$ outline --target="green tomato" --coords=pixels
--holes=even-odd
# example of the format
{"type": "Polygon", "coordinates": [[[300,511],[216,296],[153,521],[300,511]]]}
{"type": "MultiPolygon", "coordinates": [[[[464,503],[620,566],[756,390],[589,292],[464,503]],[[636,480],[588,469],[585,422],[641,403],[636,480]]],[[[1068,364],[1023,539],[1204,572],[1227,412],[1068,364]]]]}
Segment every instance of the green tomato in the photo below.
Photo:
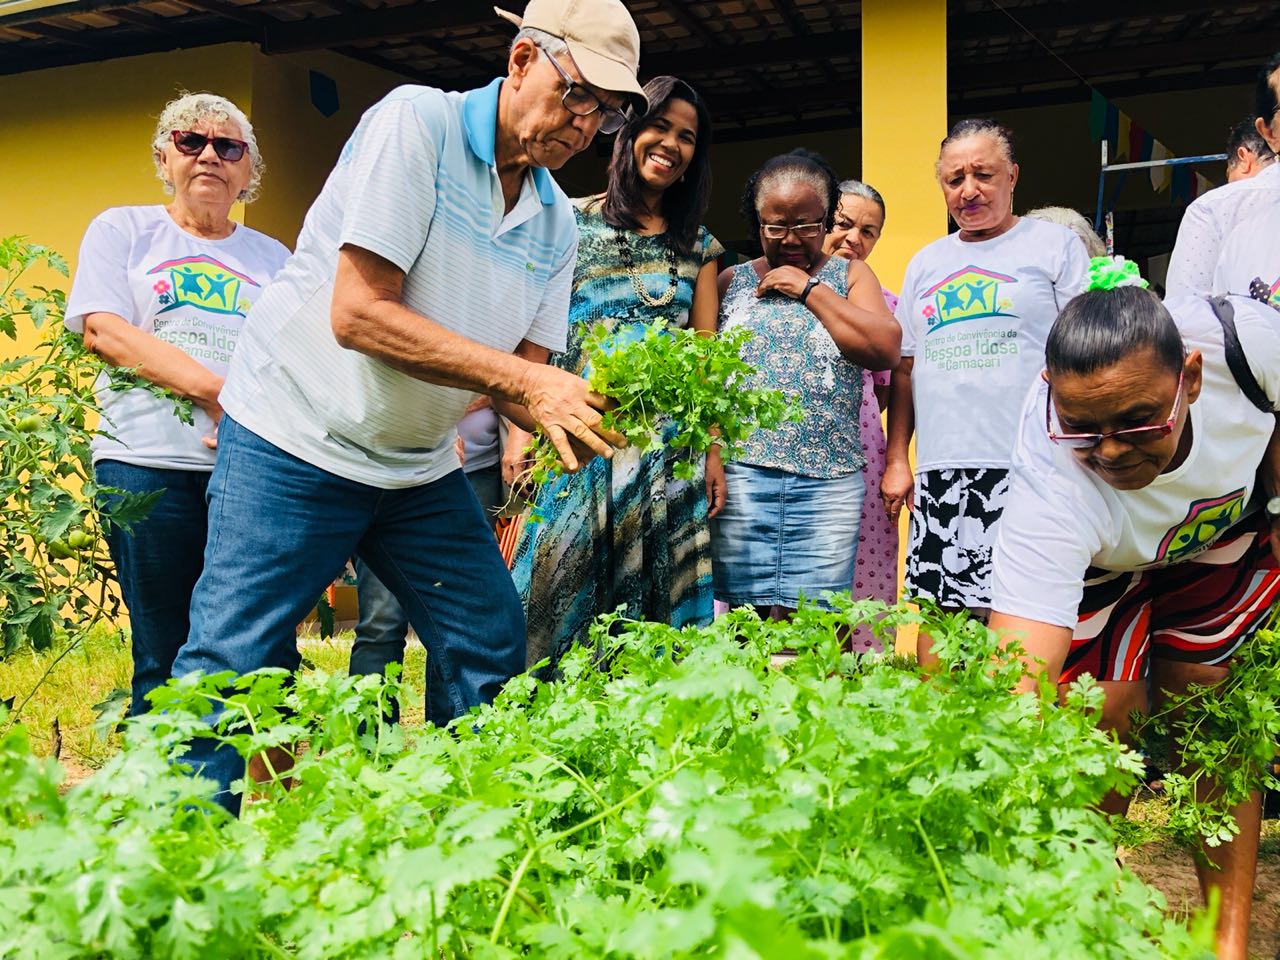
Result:
{"type": "Polygon", "coordinates": [[[30,415],[19,420],[15,425],[16,429],[20,432],[28,433],[36,431],[40,429],[45,425],[42,417],[35,415],[30,415]]]}
{"type": "Polygon", "coordinates": [[[70,533],[67,538],[67,542],[72,549],[79,550],[90,546],[95,543],[95,538],[90,534],[83,530],[75,530],[70,533]]]}
{"type": "Polygon", "coordinates": [[[54,539],[47,543],[48,554],[55,559],[70,559],[76,555],[75,550],[74,551],[67,541],[60,539],[54,539]]]}

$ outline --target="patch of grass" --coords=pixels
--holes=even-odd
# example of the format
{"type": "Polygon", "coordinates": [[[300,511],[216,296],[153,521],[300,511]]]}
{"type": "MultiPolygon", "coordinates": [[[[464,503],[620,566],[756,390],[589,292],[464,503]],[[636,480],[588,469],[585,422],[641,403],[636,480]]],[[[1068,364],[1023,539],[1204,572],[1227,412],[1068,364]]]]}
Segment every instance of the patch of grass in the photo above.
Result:
{"type": "MultiPolygon", "coordinates": [[[[123,715],[133,666],[127,631],[98,625],[85,640],[70,650],[63,647],[37,653],[26,650],[0,662],[0,700],[11,701],[15,708],[25,700],[19,719],[28,729],[35,752],[48,757],[56,752],[55,719],[61,738],[60,758],[71,768],[98,769],[120,744],[115,732],[103,730],[94,707],[116,694],[122,698],[112,715],[123,715]]],[[[304,671],[317,669],[338,676],[346,673],[354,634],[350,630],[325,640],[312,636],[299,636],[299,646],[304,662],[304,671]]],[[[409,639],[403,676],[408,692],[401,719],[407,727],[424,724],[424,686],[425,650],[416,638],[409,639]]]]}
{"type": "MultiPolygon", "coordinates": [[[[345,675],[348,669],[351,646],[354,639],[353,631],[344,631],[327,640],[315,635],[299,635],[298,644],[303,660],[303,671],[320,670],[331,675],[345,675]]],[[[402,677],[406,688],[406,702],[402,703],[401,723],[405,726],[420,726],[425,722],[424,699],[424,687],[426,651],[416,637],[411,635],[407,643],[402,677]]]]}
{"type": "Polygon", "coordinates": [[[21,706],[20,721],[27,727],[35,751],[46,756],[58,753],[55,720],[61,737],[60,756],[66,763],[97,769],[119,745],[115,733],[102,734],[95,726],[97,715],[93,706],[109,698],[115,690],[128,690],[132,666],[126,632],[98,624],[83,641],[71,648],[56,648],[40,652],[24,651],[0,662],[0,699],[11,702],[15,709],[21,706]]]}

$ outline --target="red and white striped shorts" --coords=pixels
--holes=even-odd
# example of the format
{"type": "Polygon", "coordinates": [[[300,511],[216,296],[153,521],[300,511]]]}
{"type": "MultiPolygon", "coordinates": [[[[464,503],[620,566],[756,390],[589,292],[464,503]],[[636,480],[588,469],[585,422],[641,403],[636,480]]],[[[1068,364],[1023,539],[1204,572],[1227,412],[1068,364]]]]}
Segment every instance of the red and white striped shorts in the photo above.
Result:
{"type": "Polygon", "coordinates": [[[1087,573],[1079,617],[1060,682],[1068,682],[1086,673],[1102,681],[1137,681],[1147,678],[1151,656],[1189,663],[1222,664],[1266,621],[1280,594],[1280,570],[1270,550],[1270,527],[1260,517],[1257,523],[1246,521],[1239,533],[1227,536],[1193,559],[1161,568],[1120,573],[1091,568],[1087,573]]]}

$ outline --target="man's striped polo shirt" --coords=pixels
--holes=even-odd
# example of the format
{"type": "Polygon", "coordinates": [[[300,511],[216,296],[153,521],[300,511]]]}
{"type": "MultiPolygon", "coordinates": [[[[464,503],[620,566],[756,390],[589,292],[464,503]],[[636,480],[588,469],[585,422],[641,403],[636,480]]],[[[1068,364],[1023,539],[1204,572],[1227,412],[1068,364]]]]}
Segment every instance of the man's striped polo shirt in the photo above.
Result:
{"type": "Polygon", "coordinates": [[[571,205],[545,169],[530,169],[515,207],[507,214],[494,162],[499,81],[459,94],[422,86],[401,86],[365,113],[306,218],[295,253],[259,298],[246,320],[220,402],[237,422],[287,452],[329,472],[380,488],[399,488],[430,482],[457,468],[453,430],[474,395],[464,391],[422,382],[366,355],[339,346],[331,329],[330,311],[339,247],[351,243],[387,259],[405,273],[401,300],[411,310],[480,343],[509,353],[524,339],[553,350],[564,349],[570,288],[578,238],[571,205]]]}

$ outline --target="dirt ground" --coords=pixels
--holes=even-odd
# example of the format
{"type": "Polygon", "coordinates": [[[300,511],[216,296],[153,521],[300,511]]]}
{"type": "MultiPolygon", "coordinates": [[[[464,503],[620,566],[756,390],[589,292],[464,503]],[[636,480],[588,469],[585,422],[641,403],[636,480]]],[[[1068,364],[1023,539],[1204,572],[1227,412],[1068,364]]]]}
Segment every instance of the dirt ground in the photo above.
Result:
{"type": "MultiPolygon", "coordinates": [[[[1128,852],[1124,863],[1143,879],[1164,894],[1173,913],[1183,917],[1200,906],[1199,886],[1190,854],[1174,845],[1166,843],[1150,843],[1128,852]]],[[[1250,955],[1257,960],[1280,960],[1280,838],[1264,836],[1255,886],[1250,931],[1250,955]]]]}

